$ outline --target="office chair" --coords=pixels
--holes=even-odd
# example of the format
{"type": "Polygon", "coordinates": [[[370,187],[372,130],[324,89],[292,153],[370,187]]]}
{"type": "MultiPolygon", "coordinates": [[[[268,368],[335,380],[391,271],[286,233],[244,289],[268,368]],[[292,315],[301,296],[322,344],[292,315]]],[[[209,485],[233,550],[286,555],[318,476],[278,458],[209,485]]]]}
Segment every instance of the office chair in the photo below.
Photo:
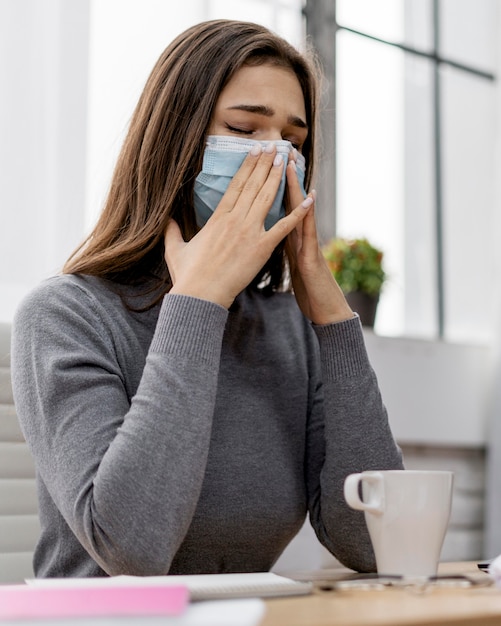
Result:
{"type": "Polygon", "coordinates": [[[38,515],[38,506],[35,483],[35,472],[34,463],[19,426],[13,400],[10,372],[10,340],[11,326],[7,323],[0,323],[0,583],[20,583],[26,578],[33,577],[32,560],[33,552],[40,530],[38,515]]]}

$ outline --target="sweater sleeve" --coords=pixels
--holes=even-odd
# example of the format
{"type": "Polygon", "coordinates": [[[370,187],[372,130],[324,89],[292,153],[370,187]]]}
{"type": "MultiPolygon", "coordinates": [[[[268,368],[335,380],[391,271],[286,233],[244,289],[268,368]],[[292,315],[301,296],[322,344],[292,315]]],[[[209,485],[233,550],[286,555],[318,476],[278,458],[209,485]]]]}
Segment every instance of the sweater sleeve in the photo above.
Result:
{"type": "Polygon", "coordinates": [[[375,571],[375,560],[363,513],[352,509],[345,502],[343,492],[345,476],[370,469],[402,469],[402,456],[391,432],[375,374],[369,362],[359,318],[357,317],[347,321],[331,325],[313,326],[320,345],[320,377],[312,380],[316,388],[308,429],[307,462],[310,520],[321,542],[345,565],[357,571],[375,571]]]}
{"type": "Polygon", "coordinates": [[[35,291],[19,308],[13,327],[12,368],[15,400],[22,427],[36,461],[39,473],[57,507],[72,531],[93,559],[110,575],[121,574],[148,575],[165,574],[189,527],[199,496],[206,466],[215,401],[222,339],[227,315],[226,309],[205,301],[178,295],[165,296],[136,393],[130,398],[116,351],[116,332],[96,298],[75,284],[60,292],[46,287],[35,291]]]}

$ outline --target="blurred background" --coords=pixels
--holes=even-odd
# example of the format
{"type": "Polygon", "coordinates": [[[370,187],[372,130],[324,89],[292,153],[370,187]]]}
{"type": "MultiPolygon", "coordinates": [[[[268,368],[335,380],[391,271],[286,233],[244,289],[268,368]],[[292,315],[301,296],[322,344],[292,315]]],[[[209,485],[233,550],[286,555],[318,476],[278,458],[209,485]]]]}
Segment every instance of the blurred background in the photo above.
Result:
{"type": "Polygon", "coordinates": [[[456,476],[454,510],[444,556],[453,559],[489,557],[501,552],[501,470],[500,379],[501,302],[500,257],[500,127],[501,15],[498,0],[185,0],[181,4],[162,0],[0,0],[0,321],[10,322],[21,298],[41,280],[59,271],[66,258],[90,230],[101,208],[130,116],[151,68],[164,47],[185,28],[205,19],[232,18],[261,22],[303,50],[307,41],[316,48],[325,70],[318,217],[323,242],[334,236],[366,237],[383,251],[387,280],[381,293],[375,327],[366,331],[367,343],[390,413],[392,426],[409,466],[454,469],[456,476]]]}

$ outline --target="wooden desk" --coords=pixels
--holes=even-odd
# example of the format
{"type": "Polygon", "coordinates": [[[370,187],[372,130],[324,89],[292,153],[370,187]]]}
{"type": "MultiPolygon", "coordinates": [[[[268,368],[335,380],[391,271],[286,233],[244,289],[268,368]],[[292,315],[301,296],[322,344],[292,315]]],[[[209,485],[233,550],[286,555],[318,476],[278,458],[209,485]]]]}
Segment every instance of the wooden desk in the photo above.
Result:
{"type": "MultiPolygon", "coordinates": [[[[428,588],[421,592],[400,588],[385,588],[381,590],[352,590],[316,591],[310,596],[270,599],[266,601],[266,614],[260,626],[442,626],[446,625],[463,626],[486,626],[501,625],[501,590],[493,586],[479,587],[462,588],[428,588]]],[[[438,573],[442,574],[459,573],[478,578],[484,576],[488,581],[487,574],[478,571],[475,563],[457,563],[455,564],[442,564],[438,573]]]]}

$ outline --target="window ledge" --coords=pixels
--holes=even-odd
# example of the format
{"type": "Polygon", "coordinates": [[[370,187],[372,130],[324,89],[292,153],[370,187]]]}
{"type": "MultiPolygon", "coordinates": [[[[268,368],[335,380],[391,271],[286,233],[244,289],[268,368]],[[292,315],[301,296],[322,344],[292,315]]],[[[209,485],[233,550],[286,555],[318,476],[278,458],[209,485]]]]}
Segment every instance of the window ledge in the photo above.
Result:
{"type": "Polygon", "coordinates": [[[396,439],[400,442],[419,444],[448,445],[471,447],[485,446],[487,438],[488,395],[492,354],[488,346],[454,344],[441,341],[387,337],[380,336],[368,330],[364,330],[367,348],[371,361],[378,378],[384,401],[387,407],[391,426],[396,439]]]}

